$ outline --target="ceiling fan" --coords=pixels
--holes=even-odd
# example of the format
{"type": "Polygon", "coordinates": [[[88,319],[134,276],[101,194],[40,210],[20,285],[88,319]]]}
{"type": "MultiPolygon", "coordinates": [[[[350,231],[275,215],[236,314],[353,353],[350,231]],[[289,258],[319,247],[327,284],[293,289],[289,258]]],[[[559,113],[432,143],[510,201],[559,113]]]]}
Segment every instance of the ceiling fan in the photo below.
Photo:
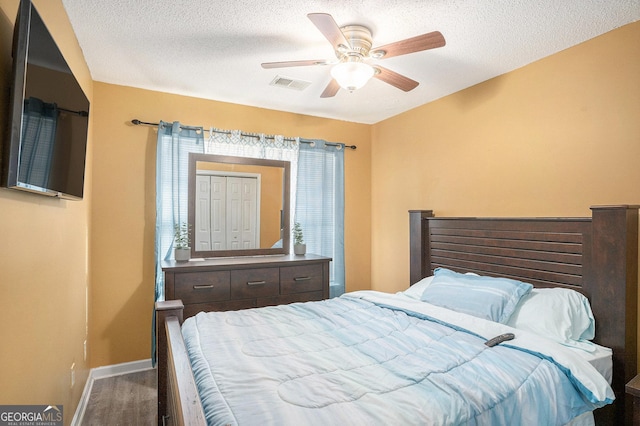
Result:
{"type": "Polygon", "coordinates": [[[333,97],[341,87],[347,90],[352,91],[361,87],[372,77],[376,78],[406,92],[411,90],[418,86],[418,82],[379,65],[370,65],[369,60],[384,59],[444,46],[446,41],[439,30],[374,48],[372,48],[372,35],[369,29],[360,25],[350,25],[339,27],[331,15],[324,13],[309,13],[308,17],[333,46],[338,61],[324,60],[305,60],[261,63],[262,67],[266,69],[275,68],[320,65],[334,65],[331,71],[332,79],[321,95],[322,98],[333,97]]]}

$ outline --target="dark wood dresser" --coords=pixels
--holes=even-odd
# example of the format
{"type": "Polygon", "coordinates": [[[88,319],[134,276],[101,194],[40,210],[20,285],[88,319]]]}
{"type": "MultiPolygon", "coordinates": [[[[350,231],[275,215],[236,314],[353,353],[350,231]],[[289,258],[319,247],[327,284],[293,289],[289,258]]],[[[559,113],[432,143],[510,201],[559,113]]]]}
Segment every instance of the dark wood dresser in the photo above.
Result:
{"type": "Polygon", "coordinates": [[[201,259],[193,259],[187,262],[166,261],[162,263],[165,281],[165,300],[182,300],[184,307],[184,318],[190,317],[201,311],[218,311],[235,310],[296,302],[315,301],[329,298],[329,266],[330,258],[309,254],[303,256],[287,255],[201,259]]]}

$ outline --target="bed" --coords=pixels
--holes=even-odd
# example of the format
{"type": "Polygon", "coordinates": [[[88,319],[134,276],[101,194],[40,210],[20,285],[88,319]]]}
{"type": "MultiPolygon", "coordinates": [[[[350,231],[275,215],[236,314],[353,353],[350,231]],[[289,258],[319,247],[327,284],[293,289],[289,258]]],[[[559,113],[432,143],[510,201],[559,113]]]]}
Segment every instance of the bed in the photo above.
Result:
{"type": "MultiPolygon", "coordinates": [[[[301,420],[300,413],[322,407],[343,407],[338,411],[327,410],[313,418],[323,422],[346,413],[354,421],[360,413],[357,408],[344,408],[348,399],[362,401],[373,395],[363,420],[388,419],[387,395],[398,396],[392,401],[399,419],[416,408],[407,401],[430,401],[421,409],[432,410],[434,405],[443,405],[446,412],[466,412],[470,405],[487,406],[484,394],[477,392],[478,401],[468,395],[453,401],[430,396],[431,389],[451,385],[449,393],[456,393],[456,384],[482,368],[471,363],[468,371],[456,380],[453,373],[444,373],[413,394],[401,379],[408,365],[421,365],[408,355],[416,351],[410,347],[425,338],[427,347],[447,337],[458,343],[459,352],[471,352],[470,360],[507,350],[512,357],[523,357],[524,364],[534,362],[521,374],[529,387],[539,386],[532,372],[544,371],[543,377],[570,368],[564,360],[568,351],[564,346],[542,342],[542,346],[530,346],[527,332],[516,331],[517,338],[488,349],[483,340],[513,330],[509,324],[480,319],[472,326],[465,322],[469,317],[433,304],[410,300],[406,294],[386,295],[375,292],[359,292],[341,297],[339,301],[319,302],[211,315],[199,314],[181,326],[184,319],[180,301],[159,302],[156,308],[158,352],[158,424],[207,424],[206,416],[217,410],[226,423],[238,403],[258,418],[270,411],[277,423],[280,399],[295,407],[292,419],[301,420]],[[360,377],[345,379],[344,374],[323,374],[334,368],[325,366],[322,374],[311,373],[288,377],[289,372],[304,369],[301,353],[310,357],[324,349],[298,350],[324,344],[325,340],[305,332],[307,343],[286,343],[285,335],[294,334],[286,322],[264,324],[264,318],[288,318],[289,323],[306,323],[301,318],[336,318],[325,310],[329,305],[345,312],[362,312],[364,320],[340,339],[373,334],[373,341],[348,341],[350,346],[373,347],[373,352],[364,352],[368,358],[384,358],[388,366],[397,358],[395,379],[366,381],[381,375],[360,357],[351,354],[346,360],[341,348],[333,348],[349,372],[360,371],[360,377]],[[248,367],[244,364],[246,355],[271,361],[282,356],[282,351],[296,354],[282,368],[272,363],[262,367],[248,367]],[[198,386],[207,381],[207,372],[243,371],[243,375],[232,373],[199,394],[198,386]],[[412,341],[383,341],[378,334],[398,336],[397,328],[411,330],[412,341]],[[219,351],[192,362],[186,346],[193,354],[208,345],[219,351]],[[261,376],[251,376],[261,368],[269,370],[272,388],[260,388],[261,376]],[[234,335],[239,326],[252,330],[263,339],[234,335]],[[211,389],[234,387],[227,401],[211,389]],[[369,326],[372,318],[388,318],[384,326],[369,326]],[[201,328],[203,334],[193,339],[183,339],[201,328]],[[559,364],[560,369],[548,366],[549,360],[559,364]],[[307,377],[322,377],[321,382],[309,381],[307,377]],[[424,328],[425,318],[436,325],[424,328]],[[218,343],[209,344],[206,335],[218,343]],[[418,306],[429,306],[423,313],[418,306]],[[404,352],[395,354],[400,346],[404,352]],[[225,367],[224,359],[232,361],[225,367]]],[[[583,391],[579,396],[567,393],[563,406],[587,402],[593,405],[596,424],[631,424],[630,403],[625,396],[624,386],[636,373],[637,343],[638,215],[638,206],[593,206],[591,218],[438,218],[430,211],[410,211],[410,289],[417,289],[429,280],[429,297],[439,297],[433,289],[447,290],[445,277],[451,274],[463,281],[502,280],[534,285],[538,294],[551,286],[575,290],[588,298],[595,321],[595,343],[612,350],[611,388],[603,387],[600,374],[591,388],[589,362],[576,361],[587,370],[577,369],[552,387],[565,389],[567,377],[583,391]]],[[[437,418],[442,423],[465,422],[483,424],[499,421],[505,414],[492,409],[456,419],[437,418]]],[[[495,404],[522,411],[532,404],[518,404],[505,397],[495,404]]],[[[486,385],[490,389],[502,387],[514,373],[510,371],[505,380],[486,385]]],[[[424,355],[445,364],[448,354],[442,350],[440,356],[424,355]]],[[[427,381],[414,379],[412,371],[406,373],[407,380],[422,383],[427,381]]],[[[478,376],[473,382],[475,387],[487,380],[478,376]]],[[[319,327],[317,336],[328,334],[327,328],[319,327]]],[[[526,394],[517,394],[516,400],[522,401],[528,398],[526,394]]],[[[519,387],[503,390],[509,396],[519,387]]],[[[311,328],[319,326],[316,320],[308,322],[311,328]]],[[[533,290],[527,289],[521,297],[529,296],[533,290]]],[[[488,360],[502,366],[505,361],[488,360]]],[[[556,408],[540,403],[547,410],[556,408]]]]}

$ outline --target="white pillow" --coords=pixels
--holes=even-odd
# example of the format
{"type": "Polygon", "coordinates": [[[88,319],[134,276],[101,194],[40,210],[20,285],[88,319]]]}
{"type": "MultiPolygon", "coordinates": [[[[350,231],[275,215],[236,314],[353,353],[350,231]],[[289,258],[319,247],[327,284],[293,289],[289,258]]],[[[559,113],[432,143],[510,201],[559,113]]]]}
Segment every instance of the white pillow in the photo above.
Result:
{"type": "Polygon", "coordinates": [[[590,341],[595,337],[595,320],[587,298],[579,292],[563,288],[535,288],[521,300],[507,323],[510,326],[535,333],[553,340],[564,345],[578,348],[589,351],[595,350],[590,341]]]}
{"type": "Polygon", "coordinates": [[[416,283],[412,285],[406,290],[400,293],[413,299],[420,300],[423,292],[430,284],[434,277],[435,276],[429,276],[424,278],[416,283]]]}

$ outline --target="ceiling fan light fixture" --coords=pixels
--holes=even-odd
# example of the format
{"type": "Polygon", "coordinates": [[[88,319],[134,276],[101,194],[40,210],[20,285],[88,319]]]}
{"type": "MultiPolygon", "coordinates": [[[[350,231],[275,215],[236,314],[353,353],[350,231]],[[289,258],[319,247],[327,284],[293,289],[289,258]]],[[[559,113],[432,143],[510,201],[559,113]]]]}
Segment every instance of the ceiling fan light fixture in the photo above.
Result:
{"type": "MultiPolygon", "coordinates": [[[[329,13],[310,13],[306,15],[332,46],[339,64],[333,66],[331,70],[332,78],[320,95],[321,98],[330,98],[336,95],[341,88],[351,92],[362,87],[373,77],[405,92],[415,89],[420,83],[403,75],[386,68],[379,66],[375,63],[369,65],[368,60],[376,60],[389,58],[446,46],[446,42],[442,34],[438,30],[373,48],[371,29],[362,25],[347,25],[340,27],[329,13]]],[[[316,65],[328,65],[333,63],[327,60],[299,60],[261,63],[264,69],[316,65]]]]}
{"type": "Polygon", "coordinates": [[[331,75],[343,89],[350,91],[356,90],[364,86],[375,73],[375,71],[373,67],[365,63],[357,61],[345,61],[334,66],[331,70],[331,75]]]}

